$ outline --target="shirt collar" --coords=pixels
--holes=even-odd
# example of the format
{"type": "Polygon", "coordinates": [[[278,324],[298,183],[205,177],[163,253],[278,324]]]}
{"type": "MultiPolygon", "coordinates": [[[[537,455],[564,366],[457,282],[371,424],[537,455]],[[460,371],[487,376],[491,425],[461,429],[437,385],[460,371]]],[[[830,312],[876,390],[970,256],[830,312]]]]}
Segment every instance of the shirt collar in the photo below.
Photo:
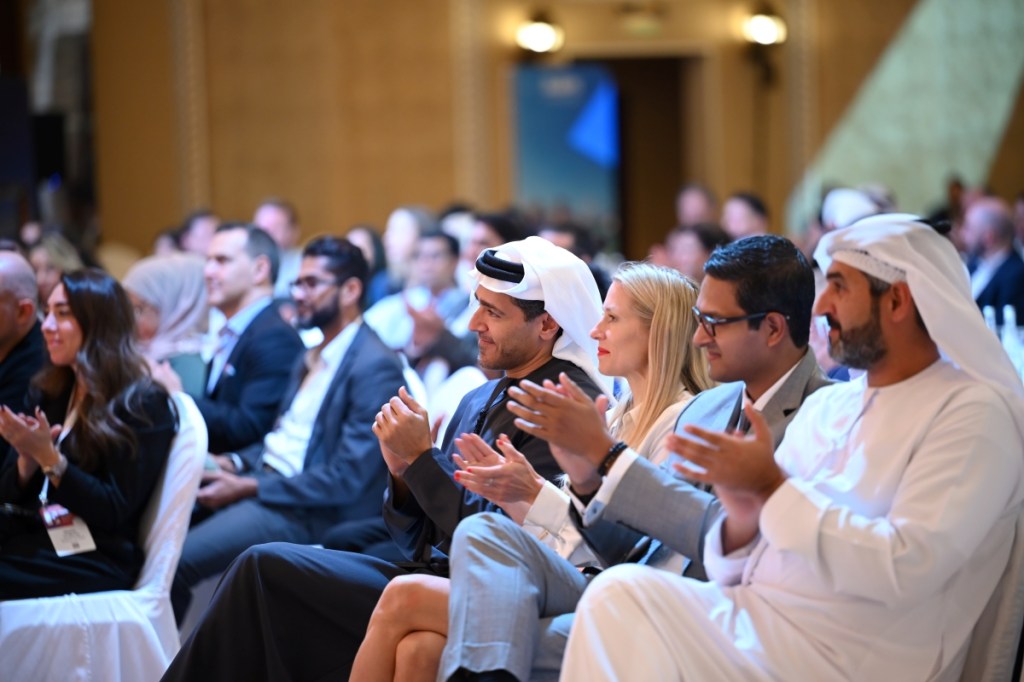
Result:
{"type": "MultiPolygon", "coordinates": [[[[753,401],[753,407],[762,413],[767,404],[774,396],[788,379],[803,359],[802,358],[796,363],[781,377],[755,401],[753,401]]],[[[751,399],[745,387],[744,393],[747,399],[751,399]]]]}
{"type": "Polygon", "coordinates": [[[306,355],[305,362],[308,369],[312,369],[319,360],[325,367],[334,369],[338,366],[354,339],[363,319],[361,314],[345,326],[337,336],[325,345],[316,347],[309,350],[306,355]]]}
{"type": "Polygon", "coordinates": [[[236,336],[240,336],[257,316],[272,302],[270,296],[264,296],[251,303],[239,311],[225,322],[225,328],[229,330],[236,336]]]}

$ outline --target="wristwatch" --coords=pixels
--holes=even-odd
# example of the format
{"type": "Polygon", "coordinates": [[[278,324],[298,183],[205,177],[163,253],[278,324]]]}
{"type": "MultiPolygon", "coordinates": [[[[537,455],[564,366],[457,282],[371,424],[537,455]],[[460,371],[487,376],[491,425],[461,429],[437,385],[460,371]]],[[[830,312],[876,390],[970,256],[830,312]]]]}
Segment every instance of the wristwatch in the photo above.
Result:
{"type": "Polygon", "coordinates": [[[42,471],[46,477],[60,480],[66,471],[68,464],[68,460],[62,453],[58,452],[58,459],[54,464],[42,467],[42,471]]]}

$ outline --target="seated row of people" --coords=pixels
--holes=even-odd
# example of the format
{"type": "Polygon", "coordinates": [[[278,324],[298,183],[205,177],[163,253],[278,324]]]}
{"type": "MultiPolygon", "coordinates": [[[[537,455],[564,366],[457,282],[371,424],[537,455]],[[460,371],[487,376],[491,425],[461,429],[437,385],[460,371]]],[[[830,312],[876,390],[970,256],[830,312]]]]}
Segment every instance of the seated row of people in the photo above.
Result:
{"type": "MultiPolygon", "coordinates": [[[[712,354],[712,372],[718,371],[720,380],[746,379],[755,396],[767,390],[802,360],[811,368],[795,373],[799,389],[782,392],[782,405],[768,413],[777,414],[780,421],[789,418],[797,406],[807,383],[814,375],[814,361],[806,352],[807,335],[813,286],[809,268],[804,262],[801,269],[795,259],[800,256],[788,241],[775,237],[749,241],[734,253],[723,252],[721,258],[728,267],[721,269],[722,282],[717,297],[712,293],[710,302],[717,314],[734,310],[741,304],[736,302],[730,279],[741,280],[745,309],[757,310],[760,305],[782,311],[763,323],[760,319],[752,321],[762,332],[758,337],[764,347],[748,342],[748,347],[734,350],[726,356],[724,365],[720,360],[722,354],[720,350],[712,354]],[[771,273],[786,273],[790,283],[786,286],[765,278],[771,273]],[[796,310],[794,325],[795,341],[786,337],[791,308],[796,310]],[[795,275],[780,266],[788,260],[797,271],[795,275]],[[750,271],[751,264],[757,265],[758,261],[763,261],[757,269],[750,271]],[[766,302],[756,297],[776,296],[766,302]]],[[[323,620],[328,614],[320,614],[310,619],[312,630],[334,633],[340,628],[353,628],[360,634],[350,638],[344,647],[336,645],[322,655],[340,656],[342,669],[347,668],[362,636],[362,629],[376,601],[376,594],[386,582],[386,577],[399,573],[394,567],[385,568],[386,564],[360,556],[325,554],[288,546],[281,552],[300,555],[304,573],[303,583],[310,588],[297,590],[319,604],[324,603],[324,595],[337,593],[339,597],[348,600],[344,609],[332,609],[332,618],[352,625],[336,622],[330,626],[323,620]],[[327,584],[315,587],[310,583],[312,570],[327,584]],[[350,602],[357,597],[341,597],[342,594],[361,595],[358,606],[350,602]],[[364,583],[368,572],[372,585],[369,591],[364,583]],[[365,566],[373,566],[369,572],[365,566]]],[[[426,519],[418,515],[416,523],[405,521],[398,513],[391,513],[392,520],[397,519],[418,533],[416,543],[407,543],[419,549],[419,559],[424,566],[431,566],[430,542],[444,545],[454,523],[466,514],[453,511],[460,509],[456,498],[445,505],[440,504],[438,491],[459,489],[449,476],[438,475],[443,471],[453,473],[450,459],[451,441],[464,431],[477,431],[462,423],[449,430],[445,455],[441,459],[442,470],[433,464],[414,476],[393,477],[392,484],[396,486],[406,479],[421,480],[419,494],[407,495],[406,505],[427,510],[426,519]],[[438,534],[436,526],[443,523],[448,529],[438,534]],[[424,526],[436,528],[433,533],[424,531],[424,526]]],[[[490,275],[477,292],[482,308],[476,313],[479,318],[471,327],[481,336],[481,364],[497,369],[506,368],[506,377],[519,375],[514,365],[509,366],[507,361],[495,361],[493,347],[500,351],[511,343],[505,337],[515,331],[514,341],[526,317],[525,313],[518,313],[509,297],[499,293],[515,289],[490,275]],[[515,325],[509,329],[509,318],[515,325]]],[[[701,343],[701,351],[687,342],[698,322],[688,312],[694,301],[692,294],[688,300],[680,301],[677,295],[672,308],[663,310],[656,333],[647,332],[651,343],[663,352],[702,354],[705,344],[701,343]]],[[[643,343],[637,344],[636,333],[618,337],[624,346],[607,348],[608,354],[600,356],[599,362],[611,373],[620,372],[634,377],[634,381],[649,374],[635,356],[638,351],[643,354],[643,343]]],[[[253,609],[294,610],[299,608],[295,602],[295,590],[288,589],[279,596],[261,595],[259,604],[250,601],[251,594],[234,594],[238,602],[248,602],[253,609]]],[[[724,400],[710,395],[715,406],[706,408],[714,415],[738,419],[742,388],[734,386],[727,391],[718,390],[717,394],[724,397],[725,408],[718,403],[724,400]]],[[[565,309],[567,301],[587,300],[587,297],[563,295],[563,289],[557,285],[567,277],[563,276],[549,283],[548,291],[558,291],[557,299],[546,307],[554,307],[559,321],[571,322],[576,309],[565,309]]],[[[668,392],[676,398],[681,385],[695,392],[707,384],[700,380],[700,365],[689,361],[684,369],[691,377],[684,383],[682,370],[671,374],[680,378],[668,392]]],[[[464,405],[459,411],[475,418],[481,406],[500,408],[494,396],[498,386],[492,383],[493,387],[485,387],[477,399],[480,405],[464,405]],[[491,400],[483,401],[485,395],[492,395],[491,400]]],[[[621,304],[616,287],[610,300],[609,325],[618,324],[622,315],[629,315],[631,306],[621,304]]],[[[495,256],[479,260],[478,270],[502,276],[502,271],[495,268],[502,263],[495,256]]],[[[639,266],[650,288],[658,279],[653,275],[668,276],[667,272],[644,266],[639,266]]],[[[511,421],[514,416],[506,413],[505,419],[509,427],[510,444],[524,437],[511,421]]],[[[311,666],[325,663],[304,653],[293,657],[283,653],[289,661],[307,661],[311,666]]],[[[606,322],[595,325],[594,334],[601,340],[607,332],[606,322]]],[[[589,281],[576,260],[576,282],[589,281]]],[[[249,642],[256,648],[283,645],[271,641],[249,642]]],[[[259,572],[259,563],[251,558],[244,570],[259,572]]],[[[411,455],[418,455],[429,443],[423,435],[420,448],[412,448],[411,455]]],[[[234,608],[222,607],[213,609],[230,617],[234,608]]],[[[535,261],[546,263],[544,250],[534,256],[535,261]]],[[[216,621],[209,619],[205,627],[216,630],[216,621]]],[[[541,243],[533,239],[523,243],[537,248],[541,243]]],[[[638,419],[639,414],[629,414],[625,417],[629,422],[638,419]]],[[[649,446],[661,446],[656,436],[649,442],[649,446]]],[[[664,282],[657,293],[664,298],[666,286],[664,282]]],[[[260,580],[266,585],[271,576],[261,576],[260,580]]],[[[650,376],[663,376],[666,367],[659,367],[659,374],[650,376]]],[[[655,401],[647,396],[642,407],[655,401]]],[[[232,570],[243,570],[244,560],[232,570]]],[[[498,431],[488,441],[494,445],[498,431]]],[[[391,469],[405,472],[400,464],[391,469]]],[[[252,637],[260,637],[260,633],[252,631],[252,637]]],[[[595,301],[596,297],[592,292],[588,298],[595,301]]],[[[550,339],[551,331],[542,330],[550,339]]],[[[628,280],[628,269],[622,278],[628,280]]],[[[542,445],[544,441],[528,440],[542,445]]],[[[422,463],[416,465],[418,471],[423,467],[422,463]]],[[[276,651],[268,656],[277,658],[276,651]]],[[[706,345],[714,344],[710,337],[706,345]]],[[[286,581],[295,576],[283,576],[286,581]]],[[[222,596],[222,600],[228,601],[229,596],[222,596]]],[[[682,279],[675,274],[677,283],[682,279]]]]}
{"type": "Polygon", "coordinates": [[[817,678],[956,676],[976,621],[1004,570],[1023,500],[1024,390],[973,303],[962,264],[948,240],[910,216],[880,216],[824,237],[816,253],[829,282],[813,306],[830,324],[829,340],[836,359],[865,373],[854,382],[828,387],[806,346],[814,281],[806,261],[782,238],[754,237],[722,249],[710,260],[693,313],[699,324],[693,340],[706,354],[712,379],[742,381],[703,392],[684,409],[667,447],[680,458],[671,468],[654,465],[609,435],[594,399],[601,381],[587,372],[578,318],[587,296],[572,292],[566,279],[543,282],[556,258],[531,259],[529,241],[487,252],[478,260],[480,362],[507,375],[467,396],[440,449],[430,449],[429,415],[404,392],[382,405],[373,425],[390,473],[383,514],[413,562],[397,565],[358,555],[278,543],[249,549],[228,570],[203,621],[164,678],[189,679],[201,674],[233,679],[341,676],[350,670],[370,623],[361,672],[406,670],[426,650],[433,661],[443,645],[438,679],[659,679],[666,677],[772,679],[797,674],[817,678]],[[545,477],[560,470],[568,476],[568,515],[606,571],[592,581],[515,520],[519,506],[500,513],[510,481],[535,481],[524,460],[545,477]],[[447,620],[442,582],[417,576],[443,576],[451,568],[447,620]],[[533,317],[520,298],[543,302],[533,317]],[[462,470],[455,470],[453,444],[460,445],[462,470]]]}
{"type": "MultiPolygon", "coordinates": [[[[179,587],[203,560],[225,566],[244,548],[290,531],[289,542],[307,543],[363,492],[371,519],[386,481],[383,519],[410,561],[397,564],[362,555],[280,543],[249,549],[231,566],[205,618],[166,676],[185,680],[199,673],[239,679],[340,675],[380,680],[413,669],[446,679],[621,678],[693,675],[767,679],[786,674],[793,659],[819,676],[856,671],[956,671],[976,619],[1002,571],[1021,503],[1024,391],[998,346],[975,353],[992,335],[963,333],[982,323],[955,251],[944,237],[908,216],[882,216],[826,236],[816,252],[829,282],[813,307],[828,320],[834,358],[866,374],[850,385],[809,394],[827,383],[806,346],[815,287],[809,264],[785,238],[758,235],[720,249],[708,260],[699,294],[678,275],[640,264],[621,270],[602,310],[593,278],[580,259],[536,237],[483,251],[475,265],[477,308],[468,326],[478,337],[480,365],[504,375],[465,396],[439,448],[432,448],[430,415],[403,389],[399,362],[359,317],[367,266],[359,251],[343,240],[323,238],[308,245],[292,288],[301,324],[320,327],[325,341],[303,356],[267,437],[250,449],[224,449],[204,488],[208,508],[225,507],[197,524],[190,536],[208,535],[179,570],[179,587]],[[603,422],[609,384],[600,370],[625,376],[634,392],[603,422]],[[914,641],[885,629],[893,608],[930,637],[914,641]],[[337,439],[324,446],[325,431],[369,445],[358,461],[342,461],[337,439]],[[640,662],[616,624],[624,611],[644,636],[640,662]],[[337,385],[349,360],[368,369],[354,395],[337,385]],[[821,620],[821,602],[847,614],[854,630],[821,620]],[[364,336],[377,344],[379,361],[351,358],[364,336]],[[609,570],[591,584],[579,564],[604,569],[624,562],[650,565],[609,570]],[[950,602],[968,610],[965,623],[941,617],[950,602]],[[645,293],[672,302],[643,316],[645,293]],[[671,373],[664,344],[674,344],[682,363],[671,373]],[[713,380],[736,382],[708,390],[700,353],[713,380]],[[655,442],[675,414],[677,435],[655,442]],[[937,515],[951,501],[970,514],[937,515]],[[356,481],[353,464],[376,472],[356,481]]],[[[148,381],[141,356],[116,371],[107,366],[132,347],[131,307],[122,288],[103,274],[88,271],[64,276],[42,327],[56,368],[43,373],[40,385],[65,428],[51,430],[45,412],[2,411],[0,434],[13,445],[0,481],[23,511],[33,484],[96,521],[99,552],[78,556],[86,578],[106,590],[111,554],[122,584],[133,569],[118,561],[139,550],[124,546],[161,466],[174,431],[170,408],[162,445],[131,432],[132,418],[159,424],[167,393],[148,381]],[[84,477],[110,469],[116,485],[141,480],[110,517],[88,507],[109,491],[84,477]],[[98,333],[95,321],[127,310],[129,323],[98,333]],[[79,444],[128,444],[106,449],[98,462],[79,444]],[[116,386],[99,382],[109,370],[124,380],[116,386]],[[96,394],[115,407],[98,411],[96,394]],[[102,362],[86,350],[107,349],[102,362]]],[[[261,230],[230,224],[214,235],[206,268],[210,299],[228,318],[207,392],[253,368],[238,356],[249,328],[269,310],[269,295],[252,295],[274,279],[274,250],[261,247],[261,230]]],[[[13,523],[10,546],[49,558],[53,551],[42,527],[13,523]]],[[[157,363],[153,373],[174,390],[176,374],[157,363]]],[[[226,406],[214,405],[207,419],[215,433],[226,406]]],[[[19,554],[11,575],[30,574],[19,554]]]]}

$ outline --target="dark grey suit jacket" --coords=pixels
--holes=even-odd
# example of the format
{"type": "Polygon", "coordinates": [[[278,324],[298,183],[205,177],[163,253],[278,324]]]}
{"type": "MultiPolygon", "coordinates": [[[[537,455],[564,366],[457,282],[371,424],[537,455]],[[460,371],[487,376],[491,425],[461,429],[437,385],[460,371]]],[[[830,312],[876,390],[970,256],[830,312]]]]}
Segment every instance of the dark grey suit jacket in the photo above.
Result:
{"type": "MultiPolygon", "coordinates": [[[[720,504],[714,496],[687,483],[672,473],[668,463],[659,467],[639,457],[624,474],[608,504],[590,527],[584,527],[574,509],[573,517],[587,542],[608,566],[630,560],[634,549],[645,536],[655,538],[671,549],[693,560],[685,574],[694,577],[705,577],[702,564],[704,537],[721,512],[720,504]]],[[[762,412],[773,431],[774,445],[779,446],[788,425],[805,398],[816,390],[831,383],[820,370],[812,353],[808,350],[786,381],[769,401],[762,412]]],[[[683,409],[675,426],[678,434],[686,424],[694,424],[710,430],[723,431],[736,425],[744,395],[744,383],[736,382],[721,385],[700,393],[683,409]]]]}
{"type": "MultiPolygon", "coordinates": [[[[238,453],[259,479],[258,498],[262,504],[309,509],[311,513],[323,515],[328,523],[378,516],[386,479],[386,469],[380,453],[378,441],[371,428],[375,416],[381,405],[395,395],[403,384],[402,366],[396,354],[385,346],[373,330],[362,323],[333,378],[316,417],[305,455],[303,472],[289,478],[262,471],[262,442],[238,453]]],[[[300,358],[294,368],[278,413],[278,421],[290,406],[307,372],[304,359],[300,358]]]]}

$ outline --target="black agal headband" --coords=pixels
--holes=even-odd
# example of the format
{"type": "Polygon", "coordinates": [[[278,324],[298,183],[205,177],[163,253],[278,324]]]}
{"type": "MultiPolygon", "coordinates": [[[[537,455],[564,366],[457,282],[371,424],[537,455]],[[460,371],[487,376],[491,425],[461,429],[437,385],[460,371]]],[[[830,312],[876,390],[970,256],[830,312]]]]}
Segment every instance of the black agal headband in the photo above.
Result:
{"type": "Polygon", "coordinates": [[[476,262],[476,270],[481,274],[497,280],[513,283],[521,283],[525,275],[524,266],[520,263],[516,263],[497,257],[495,249],[487,249],[481,253],[476,262]]]}

